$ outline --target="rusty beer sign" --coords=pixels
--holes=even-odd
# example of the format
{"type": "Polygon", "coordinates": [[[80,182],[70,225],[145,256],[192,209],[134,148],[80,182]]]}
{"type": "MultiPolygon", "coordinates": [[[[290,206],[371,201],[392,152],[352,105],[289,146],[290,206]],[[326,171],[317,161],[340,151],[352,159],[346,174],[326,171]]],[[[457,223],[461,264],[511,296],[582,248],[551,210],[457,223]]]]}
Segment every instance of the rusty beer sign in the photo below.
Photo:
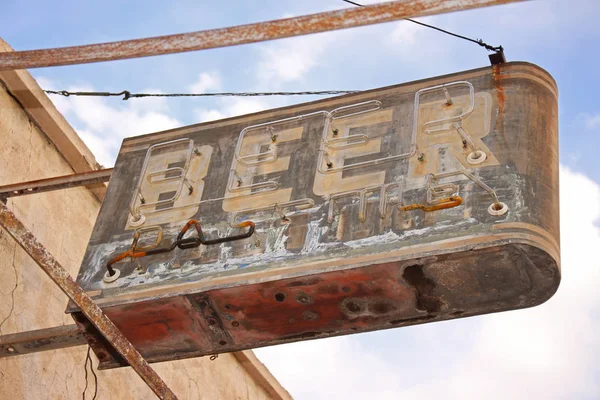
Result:
{"type": "MultiPolygon", "coordinates": [[[[501,65],[147,135],[125,139],[77,280],[148,361],[158,361],[219,353],[293,341],[382,329],[533,306],[548,300],[560,282],[558,193],[557,90],[551,75],[538,67],[524,62],[501,65]]],[[[104,369],[122,365],[122,361],[100,340],[90,340],[104,369]]],[[[75,307],[68,307],[90,338],[98,334],[75,307]]]]}

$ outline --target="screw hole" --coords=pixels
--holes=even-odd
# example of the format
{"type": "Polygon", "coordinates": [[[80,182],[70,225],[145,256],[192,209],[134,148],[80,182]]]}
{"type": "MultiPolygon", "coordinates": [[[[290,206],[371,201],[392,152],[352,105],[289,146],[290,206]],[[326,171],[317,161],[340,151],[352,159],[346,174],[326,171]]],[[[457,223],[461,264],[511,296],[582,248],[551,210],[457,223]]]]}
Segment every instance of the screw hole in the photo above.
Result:
{"type": "Polygon", "coordinates": [[[348,311],[356,313],[361,311],[361,305],[353,301],[349,301],[346,303],[346,307],[348,311]]]}
{"type": "Polygon", "coordinates": [[[285,295],[282,293],[276,293],[275,296],[276,301],[281,302],[283,302],[285,299],[285,295]]]}
{"type": "Polygon", "coordinates": [[[227,344],[228,343],[224,340],[220,340],[219,343],[219,344],[223,346],[227,344]]]}

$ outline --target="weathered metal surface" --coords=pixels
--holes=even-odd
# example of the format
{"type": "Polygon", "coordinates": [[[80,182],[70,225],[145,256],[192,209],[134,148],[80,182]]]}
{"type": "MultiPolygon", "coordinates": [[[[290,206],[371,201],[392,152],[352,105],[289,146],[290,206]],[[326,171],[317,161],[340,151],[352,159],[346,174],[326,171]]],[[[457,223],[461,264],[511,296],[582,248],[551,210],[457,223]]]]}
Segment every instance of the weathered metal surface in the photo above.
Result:
{"type": "Polygon", "coordinates": [[[112,168],[76,174],[31,181],[15,184],[0,186],[0,199],[44,192],[91,185],[109,181],[113,170],[112,168]]]}
{"type": "Polygon", "coordinates": [[[160,399],[177,399],[173,393],[127,339],[73,279],[68,273],[36,238],[6,206],[3,202],[0,202],[0,224],[13,238],[32,258],[42,269],[79,308],[109,342],[112,347],[126,360],[126,365],[130,365],[160,399]]]}
{"type": "Polygon", "coordinates": [[[149,38],[80,46],[15,52],[0,54],[0,70],[34,68],[97,62],[159,55],[216,48],[251,43],[374,24],[399,20],[407,18],[424,16],[514,2],[524,0],[401,0],[393,2],[321,13],[304,16],[238,26],[218,29],[149,38]]]}
{"type": "Polygon", "coordinates": [[[65,348],[87,344],[82,332],[75,324],[69,325],[5,335],[0,336],[0,358],[65,348]]]}
{"type": "MultiPolygon", "coordinates": [[[[237,350],[278,343],[388,328],[534,306],[551,297],[560,282],[558,193],[557,88],[548,73],[528,63],[510,63],[486,68],[137,137],[125,140],[77,280],[150,361],[160,361],[237,350]],[[240,221],[252,221],[256,228],[252,237],[227,243],[189,248],[173,246],[173,251],[122,260],[111,265],[120,272],[117,279],[105,281],[107,263],[131,247],[134,236],[136,246],[161,249],[173,245],[177,239],[199,241],[196,237],[178,234],[190,219],[200,221],[206,240],[236,235],[240,221]]],[[[119,366],[122,362],[105,353],[102,368],[119,366]]],[[[78,312],[72,304],[67,311],[78,312]]]]}

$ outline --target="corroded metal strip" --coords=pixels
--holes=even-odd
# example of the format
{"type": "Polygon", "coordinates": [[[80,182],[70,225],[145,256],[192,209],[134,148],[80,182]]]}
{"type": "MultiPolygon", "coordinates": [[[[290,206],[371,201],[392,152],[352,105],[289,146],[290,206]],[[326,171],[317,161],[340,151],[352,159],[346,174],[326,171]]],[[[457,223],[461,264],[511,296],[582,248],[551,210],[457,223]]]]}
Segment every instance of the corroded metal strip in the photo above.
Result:
{"type": "Polygon", "coordinates": [[[291,18],[211,30],[99,44],[6,53],[0,54],[0,70],[20,69],[88,63],[133,58],[210,49],[271,40],[374,24],[399,20],[407,18],[424,16],[514,2],[524,0],[401,0],[393,2],[321,13],[291,18]]]}
{"type": "Polygon", "coordinates": [[[119,353],[139,375],[160,399],[176,399],[175,395],[135,348],[74,280],[68,273],[48,251],[9,209],[0,201],[0,224],[62,290],[81,310],[119,353]]]}
{"type": "Polygon", "coordinates": [[[113,171],[111,167],[110,169],[105,169],[82,173],[31,181],[22,183],[0,186],[0,199],[50,191],[71,188],[81,186],[87,186],[109,181],[113,171]]]}
{"type": "Polygon", "coordinates": [[[4,335],[0,336],[0,358],[34,353],[44,351],[60,349],[87,344],[83,334],[75,324],[72,325],[62,326],[4,335]]]}

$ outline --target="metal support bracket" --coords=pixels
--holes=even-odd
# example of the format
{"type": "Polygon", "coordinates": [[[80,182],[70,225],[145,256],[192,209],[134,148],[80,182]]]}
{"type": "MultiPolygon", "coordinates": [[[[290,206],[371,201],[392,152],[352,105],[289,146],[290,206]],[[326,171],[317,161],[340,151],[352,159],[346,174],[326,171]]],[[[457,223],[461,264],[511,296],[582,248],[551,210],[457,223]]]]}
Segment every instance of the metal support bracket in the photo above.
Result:
{"type": "Polygon", "coordinates": [[[31,194],[51,191],[83,186],[93,185],[109,181],[113,171],[113,168],[62,176],[7,185],[0,186],[0,201],[5,202],[7,198],[31,194]]]}
{"type": "Polygon", "coordinates": [[[0,336],[0,358],[29,354],[43,351],[54,350],[83,345],[88,345],[83,333],[76,324],[68,325],[4,335],[0,336]]]}
{"type": "Polygon", "coordinates": [[[506,63],[506,60],[505,55],[503,49],[501,49],[493,54],[489,54],[488,56],[492,66],[506,63]]]}
{"type": "Polygon", "coordinates": [[[155,371],[150,366],[143,357],[102,311],[73,279],[69,274],[50,253],[21,222],[12,211],[8,209],[4,203],[0,201],[0,224],[21,247],[81,310],[119,354],[123,357],[160,399],[176,399],[175,395],[155,371]]]}

